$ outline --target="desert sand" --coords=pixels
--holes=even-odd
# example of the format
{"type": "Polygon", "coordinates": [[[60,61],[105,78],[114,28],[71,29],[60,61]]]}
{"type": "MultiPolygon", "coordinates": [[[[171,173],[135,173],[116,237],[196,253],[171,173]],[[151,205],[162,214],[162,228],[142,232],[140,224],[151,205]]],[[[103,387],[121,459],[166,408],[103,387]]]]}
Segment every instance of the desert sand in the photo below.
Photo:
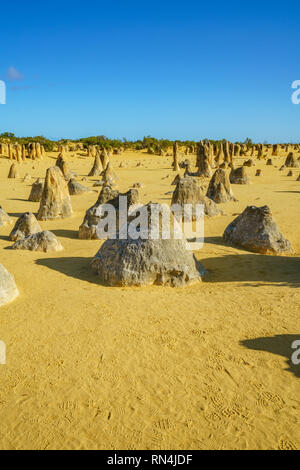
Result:
{"type": "MultiPolygon", "coordinates": [[[[232,185],[237,201],[220,205],[227,215],[205,220],[205,245],[196,255],[208,272],[202,283],[184,288],[155,287],[113,288],[101,285],[90,269],[90,262],[100,247],[101,240],[78,240],[78,230],[86,211],[97,199],[99,188],[92,188],[97,177],[89,177],[82,183],[94,191],[71,197],[74,214],[71,218],[39,222],[43,230],[50,230],[58,237],[64,249],[57,253],[47,253],[9,250],[11,225],[0,228],[1,263],[14,275],[20,294],[18,299],[0,309],[0,338],[7,346],[7,365],[0,365],[0,449],[300,449],[300,403],[299,390],[300,366],[291,365],[291,343],[300,337],[299,307],[300,303],[300,182],[295,180],[300,170],[295,168],[294,177],[287,177],[287,170],[278,172],[285,159],[284,155],[272,158],[274,165],[268,167],[263,159],[247,170],[252,182],[248,185],[232,185]],[[228,246],[221,240],[224,229],[248,205],[262,206],[268,204],[280,229],[296,250],[291,256],[269,256],[252,253],[228,246]],[[258,167],[264,171],[259,178],[254,176],[258,167]]],[[[141,201],[170,202],[174,173],[171,168],[172,158],[130,151],[110,157],[118,177],[118,189],[125,193],[136,181],[145,184],[140,191],[141,201]],[[128,165],[119,169],[121,160],[128,165]]],[[[37,177],[44,178],[47,168],[54,165],[58,153],[48,153],[43,160],[19,164],[20,179],[7,179],[11,162],[5,157],[0,158],[0,199],[3,209],[12,216],[14,224],[20,215],[28,211],[38,213],[39,203],[28,201],[31,186],[37,177]],[[32,176],[32,181],[21,181],[27,172],[32,176]]],[[[90,170],[94,160],[73,152],[66,155],[70,168],[77,173],[79,182],[90,170]]]]}

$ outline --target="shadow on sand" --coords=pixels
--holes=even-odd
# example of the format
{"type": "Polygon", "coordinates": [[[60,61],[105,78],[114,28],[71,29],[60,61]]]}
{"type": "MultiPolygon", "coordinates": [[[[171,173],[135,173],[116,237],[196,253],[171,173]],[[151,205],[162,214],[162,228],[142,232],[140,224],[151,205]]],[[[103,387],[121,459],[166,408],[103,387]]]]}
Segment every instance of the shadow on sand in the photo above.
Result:
{"type": "MultiPolygon", "coordinates": [[[[288,367],[286,370],[292,373],[298,378],[300,378],[300,364],[298,365],[293,364],[291,359],[293,354],[300,348],[298,346],[297,349],[292,349],[292,344],[296,341],[300,341],[300,335],[281,334],[283,335],[277,335],[270,337],[264,337],[253,339],[244,340],[240,342],[241,345],[249,349],[257,351],[263,351],[282,356],[286,358],[288,367]]],[[[298,354],[298,358],[300,358],[300,354],[298,354]]]]}
{"type": "Polygon", "coordinates": [[[78,234],[78,230],[71,230],[57,229],[55,230],[50,230],[58,237],[73,239],[79,239],[78,234]]]}
{"type": "Polygon", "coordinates": [[[275,256],[252,254],[237,254],[235,255],[227,255],[211,258],[203,259],[203,263],[208,272],[207,276],[205,276],[204,281],[211,282],[243,282],[256,283],[260,285],[266,284],[270,284],[281,286],[300,287],[300,257],[275,256]]]}
{"type": "Polygon", "coordinates": [[[40,266],[44,266],[68,276],[81,280],[95,284],[103,285],[102,284],[97,276],[98,275],[93,274],[90,267],[91,262],[93,258],[79,257],[64,257],[60,258],[50,258],[38,259],[34,262],[40,266]]]}

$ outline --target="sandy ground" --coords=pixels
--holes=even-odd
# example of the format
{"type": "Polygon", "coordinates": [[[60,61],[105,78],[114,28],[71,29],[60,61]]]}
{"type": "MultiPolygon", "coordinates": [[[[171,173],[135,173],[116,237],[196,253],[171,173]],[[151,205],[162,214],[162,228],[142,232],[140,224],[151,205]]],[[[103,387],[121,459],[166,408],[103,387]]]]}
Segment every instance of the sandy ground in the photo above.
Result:
{"type": "MultiPolygon", "coordinates": [[[[55,254],[6,250],[11,244],[7,238],[12,226],[0,228],[1,262],[15,277],[20,293],[20,298],[0,310],[0,337],[7,345],[7,365],[0,365],[0,449],[13,449],[293,449],[300,448],[300,366],[291,366],[292,340],[300,338],[299,306],[300,302],[300,182],[295,181],[299,170],[290,179],[286,171],[278,172],[283,157],[274,159],[274,168],[257,161],[256,167],[247,169],[253,183],[248,186],[232,185],[239,202],[223,205],[227,215],[206,221],[204,248],[195,254],[209,272],[202,283],[183,289],[157,287],[137,288],[113,288],[101,286],[89,269],[90,261],[101,245],[100,241],[79,240],[77,233],[85,212],[97,199],[97,192],[71,197],[75,215],[71,219],[41,222],[42,228],[54,231],[65,249],[55,254]],[[281,230],[294,246],[295,254],[287,257],[261,256],[226,246],[222,241],[222,233],[230,221],[249,204],[270,206],[281,230]],[[263,168],[263,177],[254,178],[256,168],[263,168]]],[[[121,156],[111,157],[120,180],[118,188],[125,191],[135,182],[145,183],[140,192],[142,201],[168,202],[174,173],[170,170],[171,158],[129,152],[121,156]],[[121,160],[127,161],[127,168],[117,168],[121,160]],[[144,166],[136,167],[139,160],[144,166]]],[[[0,161],[0,201],[3,208],[15,219],[26,211],[38,212],[39,203],[27,202],[31,183],[7,179],[10,162],[2,157],[0,161]]],[[[56,154],[51,154],[41,162],[28,162],[20,166],[20,174],[44,177],[46,169],[54,164],[56,154]]],[[[90,158],[67,156],[71,168],[78,173],[78,179],[87,174],[93,163],[90,158]]],[[[82,183],[91,186],[95,178],[82,183]]]]}

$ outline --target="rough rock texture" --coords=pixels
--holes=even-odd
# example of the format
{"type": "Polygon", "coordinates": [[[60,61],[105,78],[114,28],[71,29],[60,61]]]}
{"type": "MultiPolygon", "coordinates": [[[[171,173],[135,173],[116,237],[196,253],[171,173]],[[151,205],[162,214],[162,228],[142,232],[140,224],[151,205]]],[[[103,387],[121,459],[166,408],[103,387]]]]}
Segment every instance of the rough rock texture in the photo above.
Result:
{"type": "Polygon", "coordinates": [[[42,180],[39,177],[32,185],[30,194],[28,200],[32,202],[40,202],[43,193],[43,189],[44,185],[42,180]]]}
{"type": "Polygon", "coordinates": [[[8,178],[12,179],[19,178],[18,168],[16,164],[14,163],[13,163],[10,168],[8,176],[8,178]]]}
{"type": "Polygon", "coordinates": [[[264,254],[284,254],[293,252],[292,246],[288,240],[284,238],[279,229],[272,216],[272,214],[268,206],[258,207],[252,206],[248,206],[241,215],[238,216],[226,229],[223,236],[225,241],[229,243],[246,249],[253,252],[264,254]]]}
{"type": "MultiPolygon", "coordinates": [[[[141,237],[135,240],[129,237],[125,240],[113,239],[109,239],[105,241],[93,260],[91,266],[93,272],[99,276],[101,281],[111,286],[138,286],[155,284],[156,285],[166,285],[174,287],[182,287],[186,285],[201,281],[201,266],[191,251],[186,250],[186,241],[183,239],[163,239],[160,237],[157,239],[145,239],[141,232],[141,237]]],[[[146,205],[149,209],[150,204],[146,205]]]]}
{"type": "Polygon", "coordinates": [[[20,216],[15,225],[12,231],[9,236],[10,241],[17,241],[23,239],[28,236],[42,231],[42,230],[35,217],[33,213],[28,212],[20,216]]]}
{"type": "Polygon", "coordinates": [[[106,168],[103,173],[103,181],[106,183],[110,184],[115,182],[118,178],[114,171],[111,163],[109,162],[108,161],[106,168]]]}
{"type": "Polygon", "coordinates": [[[250,160],[245,161],[243,165],[249,167],[255,166],[255,164],[253,160],[252,159],[248,159],[250,160]]]}
{"type": "Polygon", "coordinates": [[[177,174],[173,180],[171,184],[172,185],[177,185],[181,178],[180,174],[177,174]]]}
{"type": "Polygon", "coordinates": [[[1,263],[0,266],[0,306],[4,306],[3,305],[13,301],[19,294],[14,278],[6,269],[1,263]]]}
{"type": "Polygon", "coordinates": [[[79,239],[97,239],[97,226],[102,217],[99,214],[99,207],[103,204],[109,203],[115,207],[117,211],[117,223],[118,221],[119,196],[126,196],[128,208],[132,205],[138,203],[139,194],[137,189],[131,189],[127,193],[121,194],[118,190],[114,190],[111,186],[104,186],[102,189],[96,202],[92,207],[88,209],[85,215],[83,222],[79,228],[79,239]]]}
{"type": "Polygon", "coordinates": [[[26,173],[23,179],[23,182],[27,182],[31,181],[31,175],[27,173],[26,173]]]}
{"type": "Polygon", "coordinates": [[[49,231],[42,231],[31,235],[18,241],[12,245],[11,249],[17,249],[35,251],[41,251],[46,253],[51,252],[61,251],[63,249],[61,243],[53,233],[49,231]]]}
{"type": "Polygon", "coordinates": [[[102,165],[100,157],[98,153],[97,154],[95,157],[93,166],[88,175],[89,176],[100,176],[101,173],[103,169],[102,170],[102,165]]]}
{"type": "Polygon", "coordinates": [[[285,161],[285,167],[294,168],[298,168],[299,166],[299,164],[296,158],[295,157],[293,152],[290,152],[287,157],[285,161]]]}
{"type": "Polygon", "coordinates": [[[211,199],[217,203],[224,203],[231,200],[236,200],[232,192],[232,191],[228,175],[225,170],[219,168],[216,171],[210,181],[206,196],[211,199]]]}
{"type": "Polygon", "coordinates": [[[69,167],[67,163],[62,154],[60,154],[57,159],[56,161],[56,165],[61,171],[64,177],[67,181],[72,177],[72,173],[70,172],[69,167]]]}
{"type": "Polygon", "coordinates": [[[245,166],[244,166],[234,169],[233,167],[230,173],[229,179],[231,184],[242,184],[247,185],[245,184],[250,184],[250,180],[247,174],[245,166]]]}
{"type": "Polygon", "coordinates": [[[40,206],[37,217],[38,220],[43,220],[63,218],[70,217],[72,214],[72,210],[70,198],[67,184],[59,168],[55,166],[48,169],[46,173],[45,183],[41,200],[40,206]]]}
{"type": "Polygon", "coordinates": [[[202,204],[204,207],[204,214],[210,217],[219,215],[223,213],[219,208],[215,202],[204,195],[204,188],[198,185],[197,179],[190,177],[187,177],[180,179],[173,193],[172,200],[171,204],[179,204],[182,208],[186,204],[192,204],[193,208],[193,219],[196,215],[196,210],[195,208],[196,204],[202,204]]]}
{"type": "Polygon", "coordinates": [[[68,183],[68,188],[70,196],[71,195],[78,195],[90,191],[90,188],[84,186],[77,181],[73,178],[71,178],[68,183]]]}
{"type": "Polygon", "coordinates": [[[11,224],[12,222],[12,220],[7,213],[3,210],[1,206],[0,207],[0,227],[3,226],[5,226],[7,224],[11,224]]]}

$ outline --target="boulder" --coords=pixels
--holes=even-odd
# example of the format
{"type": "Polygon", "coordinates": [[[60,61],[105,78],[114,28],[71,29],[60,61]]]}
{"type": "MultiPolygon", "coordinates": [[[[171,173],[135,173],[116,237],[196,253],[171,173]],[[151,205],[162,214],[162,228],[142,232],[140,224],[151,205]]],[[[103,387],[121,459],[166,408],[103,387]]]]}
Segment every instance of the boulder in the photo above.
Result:
{"type": "Polygon", "coordinates": [[[192,209],[193,219],[197,218],[196,217],[196,205],[203,205],[204,209],[204,214],[209,217],[211,217],[223,214],[215,202],[204,195],[204,188],[200,186],[195,178],[190,177],[186,177],[181,179],[177,184],[176,188],[173,193],[172,200],[171,204],[179,204],[183,208],[185,204],[192,204],[192,209]]]}
{"type": "Polygon", "coordinates": [[[79,195],[83,193],[90,192],[90,188],[84,186],[77,181],[73,178],[71,178],[68,183],[68,188],[70,196],[71,195],[79,195]]]}
{"type": "Polygon", "coordinates": [[[43,193],[43,189],[44,185],[42,180],[39,177],[32,185],[30,194],[28,200],[28,201],[35,202],[40,202],[43,193]]]}
{"type": "Polygon", "coordinates": [[[219,168],[215,172],[213,176],[210,181],[206,196],[211,199],[218,204],[219,203],[224,203],[232,200],[236,201],[231,188],[230,181],[228,175],[224,169],[219,168]]]}
{"type": "Polygon", "coordinates": [[[9,179],[12,179],[19,178],[19,174],[17,164],[13,163],[10,168],[8,176],[9,179]]]}
{"type": "Polygon", "coordinates": [[[230,182],[232,184],[241,184],[245,185],[250,184],[250,180],[247,174],[245,166],[242,166],[235,169],[233,167],[232,169],[229,176],[230,182]]]}
{"type": "Polygon", "coordinates": [[[298,168],[299,166],[299,164],[296,158],[295,157],[293,152],[290,152],[287,157],[285,161],[285,167],[292,168],[298,168]]]}
{"type": "Polygon", "coordinates": [[[96,202],[92,207],[88,209],[85,215],[83,222],[79,228],[79,239],[97,239],[97,226],[103,216],[100,213],[100,206],[103,204],[110,204],[114,206],[117,212],[117,221],[118,223],[119,196],[127,196],[127,204],[128,208],[132,205],[138,203],[139,194],[137,189],[132,189],[127,192],[123,194],[109,186],[103,186],[103,187],[96,202]]]}
{"type": "Polygon", "coordinates": [[[264,254],[289,254],[293,252],[292,246],[288,240],[284,238],[273,218],[271,211],[268,206],[258,207],[252,206],[248,206],[241,215],[238,216],[226,229],[223,236],[225,241],[230,244],[254,252],[264,254]]]}
{"type": "Polygon", "coordinates": [[[0,266],[0,306],[2,306],[8,303],[13,301],[19,294],[14,278],[6,269],[1,263],[0,266]]]}
{"type": "Polygon", "coordinates": [[[13,223],[12,222],[12,220],[7,213],[3,210],[1,206],[0,207],[0,227],[9,224],[13,223]]]}
{"type": "Polygon", "coordinates": [[[15,225],[12,231],[9,236],[10,241],[17,241],[22,239],[28,236],[42,231],[42,230],[33,213],[28,212],[20,216],[15,225]]]}
{"type": "Polygon", "coordinates": [[[91,265],[92,271],[97,274],[102,282],[111,286],[134,286],[157,285],[176,287],[181,287],[201,281],[201,275],[203,271],[200,264],[195,257],[192,252],[187,250],[185,240],[181,239],[165,239],[159,238],[157,239],[145,238],[141,231],[141,237],[137,239],[128,238],[124,240],[116,239],[109,239],[105,241],[94,258],[91,265]]]}
{"type": "Polygon", "coordinates": [[[61,243],[53,233],[49,231],[42,231],[37,233],[36,233],[19,240],[13,244],[11,248],[14,249],[36,251],[41,251],[46,253],[51,252],[61,251],[63,249],[61,243]]]}

